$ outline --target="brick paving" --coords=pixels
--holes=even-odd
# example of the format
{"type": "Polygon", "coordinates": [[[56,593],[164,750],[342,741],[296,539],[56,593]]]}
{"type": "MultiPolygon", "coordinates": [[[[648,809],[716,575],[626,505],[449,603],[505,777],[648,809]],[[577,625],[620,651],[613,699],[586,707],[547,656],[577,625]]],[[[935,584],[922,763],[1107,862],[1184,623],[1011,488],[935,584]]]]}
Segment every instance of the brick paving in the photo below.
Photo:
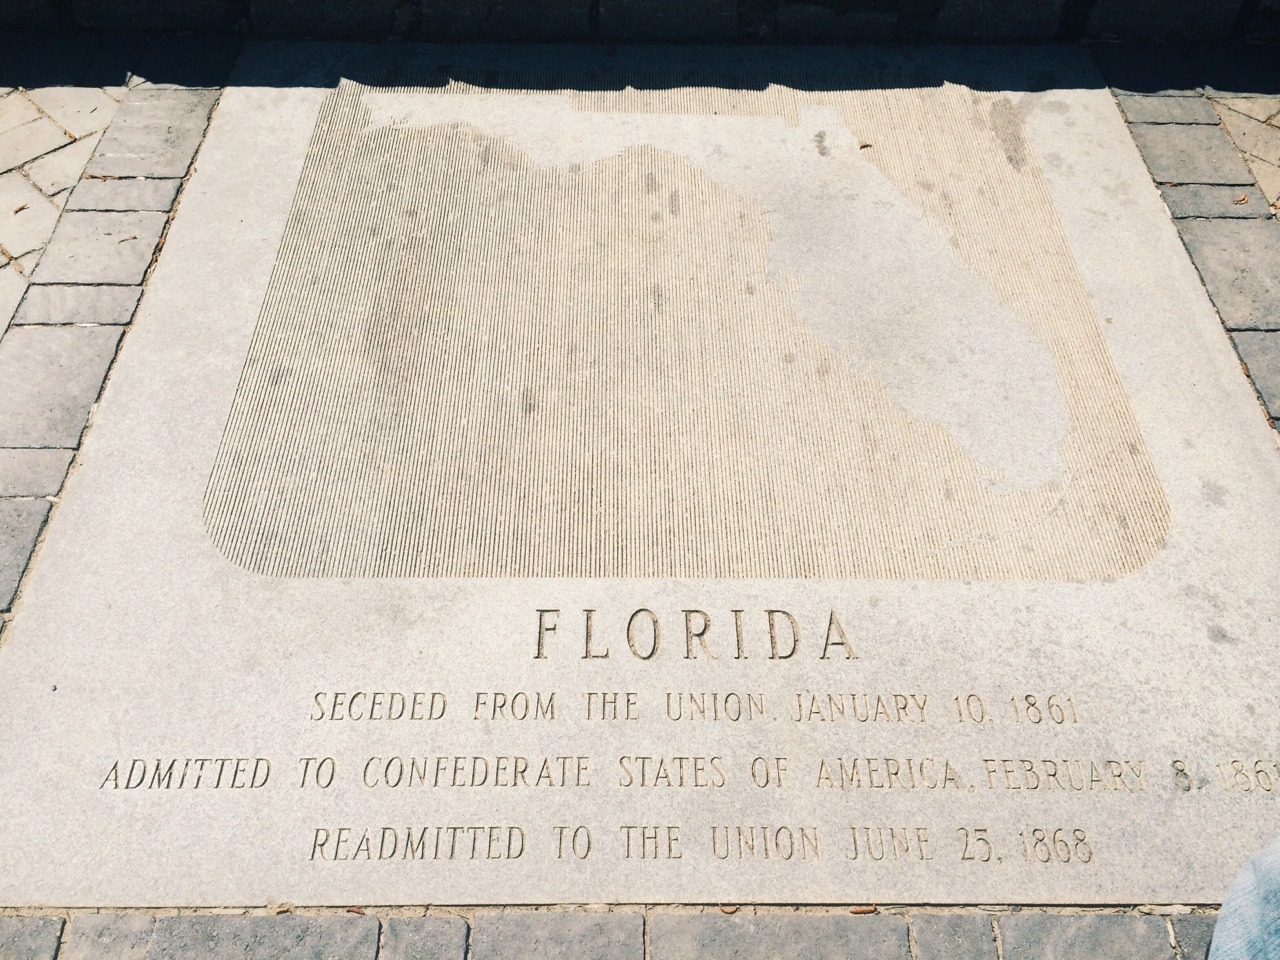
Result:
{"type": "MultiPolygon", "coordinates": [[[[123,45],[173,83],[148,83],[140,73],[119,73],[117,85],[0,87],[0,456],[0,613],[10,610],[132,316],[203,135],[231,60],[227,40],[173,46],[209,55],[184,58],[158,43],[123,45]]],[[[621,908],[610,911],[482,910],[405,915],[341,911],[271,914],[60,913],[41,916],[0,916],[0,960],[191,957],[502,958],[521,955],[625,958],[707,957],[750,958],[801,954],[893,958],[1182,960],[1206,957],[1215,915],[1208,912],[1076,911],[996,908],[847,910],[621,908]]],[[[1096,57],[1270,418],[1280,423],[1280,90],[1271,74],[1240,63],[1208,65],[1197,57],[1100,48],[1096,57]]],[[[102,51],[80,37],[77,49],[91,59],[102,51]]]]}
{"type": "Polygon", "coordinates": [[[1102,49],[1097,57],[1182,238],[1273,426],[1280,426],[1280,222],[1275,218],[1280,209],[1280,59],[1268,50],[1145,53],[1146,63],[1122,48],[1102,49]]]}
{"type": "MultiPolygon", "coordinates": [[[[97,87],[56,85],[9,88],[0,99],[0,373],[0,615],[11,609],[23,574],[64,481],[141,293],[231,62],[223,56],[212,86],[195,88],[147,81],[141,74],[102,67],[120,86],[97,87]]],[[[140,45],[132,49],[157,77],[208,81],[210,72],[197,55],[192,65],[165,66],[165,56],[140,45]]]]}
{"type": "Polygon", "coordinates": [[[835,957],[857,960],[1205,960],[1215,918],[1210,914],[1162,916],[1100,911],[1080,914],[1034,910],[889,910],[853,915],[845,908],[805,908],[798,911],[762,908],[621,908],[567,909],[500,908],[459,911],[432,909],[421,917],[340,910],[250,915],[213,913],[155,916],[145,913],[75,913],[67,917],[0,917],[0,960],[271,960],[514,960],[528,956],[548,960],[772,960],[783,957],[835,957]]]}

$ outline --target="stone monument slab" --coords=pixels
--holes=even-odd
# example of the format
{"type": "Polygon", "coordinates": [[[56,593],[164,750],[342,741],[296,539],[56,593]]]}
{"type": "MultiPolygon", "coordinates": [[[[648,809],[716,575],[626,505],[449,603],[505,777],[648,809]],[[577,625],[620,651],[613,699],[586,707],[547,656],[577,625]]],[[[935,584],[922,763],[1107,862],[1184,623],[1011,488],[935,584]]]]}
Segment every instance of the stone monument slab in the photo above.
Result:
{"type": "Polygon", "coordinates": [[[263,78],[288,48],[253,47],[218,106],[170,235],[0,650],[0,902],[72,905],[662,902],[1211,903],[1280,821],[1280,714],[1272,678],[1280,468],[1275,442],[1114,103],[1077,51],[983,52],[961,70],[922,53],[832,52],[818,71],[811,53],[579,52],[580,74],[543,54],[400,48],[377,86],[363,67],[336,84],[295,87],[263,78]]]}

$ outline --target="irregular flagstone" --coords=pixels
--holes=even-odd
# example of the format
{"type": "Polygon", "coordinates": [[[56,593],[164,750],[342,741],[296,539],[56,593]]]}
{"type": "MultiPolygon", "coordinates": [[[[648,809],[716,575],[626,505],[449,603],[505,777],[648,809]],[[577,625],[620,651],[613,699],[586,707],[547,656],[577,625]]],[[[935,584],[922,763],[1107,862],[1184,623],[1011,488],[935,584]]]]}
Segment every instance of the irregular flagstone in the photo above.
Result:
{"type": "Polygon", "coordinates": [[[104,130],[108,126],[118,107],[118,102],[96,87],[42,87],[26,90],[27,95],[40,109],[74,137],[79,138],[104,130]]]}
{"type": "Polygon", "coordinates": [[[1280,115],[1280,97],[1238,97],[1234,98],[1213,98],[1213,103],[1256,120],[1265,123],[1280,115]]]}
{"type": "Polygon", "coordinates": [[[21,93],[10,90],[6,90],[0,98],[0,135],[40,118],[40,113],[33,103],[21,93]]]}
{"type": "Polygon", "coordinates": [[[32,162],[22,169],[46,194],[55,195],[74,187],[78,181],[98,141],[98,134],[92,134],[32,162]]]}
{"type": "Polygon", "coordinates": [[[1273,207],[1280,205],[1280,164],[1272,164],[1254,157],[1248,157],[1247,162],[1257,181],[1259,187],[1273,207]]]}

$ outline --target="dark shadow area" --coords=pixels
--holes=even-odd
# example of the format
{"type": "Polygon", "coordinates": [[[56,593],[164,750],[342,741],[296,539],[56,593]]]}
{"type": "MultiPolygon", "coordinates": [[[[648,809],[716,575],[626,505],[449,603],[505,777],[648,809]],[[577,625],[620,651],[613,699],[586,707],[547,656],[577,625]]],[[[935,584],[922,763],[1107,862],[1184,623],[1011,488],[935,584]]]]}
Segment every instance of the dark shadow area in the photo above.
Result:
{"type": "Polygon", "coordinates": [[[812,90],[861,89],[960,83],[976,89],[1026,91],[1107,85],[1126,92],[1155,94],[1204,89],[1235,93],[1280,95],[1280,47],[1191,47],[1096,43],[1084,45],[912,45],[773,46],[707,45],[642,46],[302,41],[249,41],[227,34],[148,35],[8,34],[0,38],[0,87],[119,86],[140,77],[154,84],[199,87],[225,86],[333,87],[342,77],[372,86],[443,87],[453,80],[502,89],[620,90],[702,86],[759,91],[772,84],[812,90]]]}

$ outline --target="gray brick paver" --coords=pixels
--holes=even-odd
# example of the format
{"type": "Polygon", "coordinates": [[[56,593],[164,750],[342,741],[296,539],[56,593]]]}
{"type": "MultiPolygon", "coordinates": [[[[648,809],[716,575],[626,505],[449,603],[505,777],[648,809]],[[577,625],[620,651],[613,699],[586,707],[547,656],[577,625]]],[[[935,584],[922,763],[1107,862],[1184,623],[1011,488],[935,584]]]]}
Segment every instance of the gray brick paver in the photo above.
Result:
{"type": "Polygon", "coordinates": [[[710,913],[697,915],[655,915],[649,921],[650,959],[655,960],[769,960],[785,957],[803,957],[815,960],[906,960],[910,957],[908,926],[905,918],[885,915],[855,916],[821,915],[727,915],[710,913]]]}
{"type": "Polygon", "coordinates": [[[446,917],[429,916],[421,918],[391,918],[384,922],[379,960],[464,960],[467,942],[468,928],[466,921],[459,917],[446,917]]]}
{"type": "Polygon", "coordinates": [[[1188,183],[1251,184],[1254,180],[1235,147],[1222,129],[1216,126],[1200,125],[1136,124],[1130,126],[1130,131],[1151,172],[1153,179],[1160,183],[1188,183]]]}
{"type": "Polygon", "coordinates": [[[89,176],[181,178],[185,175],[204,134],[210,112],[218,94],[218,90],[194,90],[144,87],[130,91],[85,171],[89,176]]]}
{"type": "Polygon", "coordinates": [[[136,284],[142,282],[168,217],[161,212],[105,212],[69,211],[64,213],[33,277],[35,283],[136,284]]]}
{"type": "Polygon", "coordinates": [[[1103,914],[1076,916],[1021,912],[998,918],[1004,960],[1176,960],[1170,942],[1163,917],[1125,914],[1103,914]]]}
{"type": "Polygon", "coordinates": [[[912,934],[916,945],[915,960],[997,960],[997,949],[990,915],[967,912],[959,914],[916,914],[911,919],[912,934]]]}
{"type": "Polygon", "coordinates": [[[181,180],[172,178],[162,179],[128,178],[124,179],[82,179],[76,186],[67,204],[67,210],[127,211],[168,211],[173,205],[181,180]]]}
{"type": "MultiPolygon", "coordinates": [[[[12,605],[19,583],[26,568],[42,527],[51,509],[50,501],[40,499],[0,499],[0,611],[8,611],[12,605]]],[[[40,941],[47,935],[47,928],[31,926],[34,921],[26,920],[21,924],[14,923],[18,918],[0,917],[0,960],[37,954],[23,954],[18,947],[40,941]]]]}
{"type": "Polygon", "coordinates": [[[1241,219],[1264,218],[1271,216],[1271,210],[1267,199],[1256,186],[1231,186],[1199,184],[1166,184],[1159,188],[1173,218],[1230,218],[1241,219]]]}
{"type": "Polygon", "coordinates": [[[13,326],[0,340],[0,447],[77,447],[91,407],[98,396],[122,332],[114,327],[13,326]]]}
{"type": "Polygon", "coordinates": [[[303,916],[298,915],[268,916],[190,915],[157,919],[147,960],[376,960],[380,925],[374,916],[344,915],[303,916]]]}
{"type": "Polygon", "coordinates": [[[541,960],[644,960],[644,922],[641,914],[624,912],[592,913],[537,911],[486,910],[477,912],[473,917],[468,960],[520,960],[535,956],[541,960]]]}
{"type": "MultiPolygon", "coordinates": [[[[0,917],[0,960],[54,960],[63,924],[62,919],[52,918],[0,917]]],[[[4,551],[3,503],[0,503],[0,579],[3,579],[4,551]]],[[[3,583],[0,583],[0,601],[4,600],[3,583]]],[[[8,605],[0,602],[0,607],[8,605]]]]}
{"type": "Polygon", "coordinates": [[[1217,915],[1200,915],[1176,916],[1171,919],[1178,946],[1184,960],[1207,960],[1217,915]]]}
{"type": "Polygon", "coordinates": [[[1154,95],[1148,96],[1121,95],[1116,98],[1127,121],[1133,124],[1217,124],[1219,119],[1212,105],[1202,97],[1171,97],[1154,95]]]}
{"type": "Polygon", "coordinates": [[[1280,418],[1280,332],[1246,332],[1232,333],[1232,338],[1255,386],[1262,397],[1271,418],[1280,418]]]}
{"type": "Polygon", "coordinates": [[[141,294],[141,288],[134,286],[58,285],[35,284],[28,287],[24,296],[13,317],[14,325],[50,325],[83,324],[124,325],[131,321],[141,294]]]}
{"type": "Polygon", "coordinates": [[[1231,330],[1280,329],[1280,223],[1275,220],[1185,220],[1179,221],[1179,231],[1226,327],[1231,330]]]}
{"type": "Polygon", "coordinates": [[[46,448],[0,448],[0,497],[43,497],[57,494],[67,473],[74,451],[68,449],[46,448]]]}
{"type": "Polygon", "coordinates": [[[114,914],[106,913],[81,915],[74,918],[66,928],[58,960],[147,960],[156,918],[146,914],[114,914]]]}

